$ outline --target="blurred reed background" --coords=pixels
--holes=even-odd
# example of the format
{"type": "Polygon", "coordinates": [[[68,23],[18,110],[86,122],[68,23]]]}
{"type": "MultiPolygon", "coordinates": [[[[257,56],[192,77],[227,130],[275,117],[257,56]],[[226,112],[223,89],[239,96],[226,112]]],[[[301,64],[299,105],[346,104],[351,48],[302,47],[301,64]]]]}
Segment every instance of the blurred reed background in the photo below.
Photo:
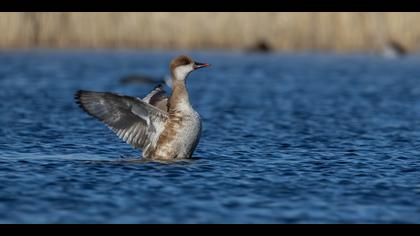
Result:
{"type": "Polygon", "coordinates": [[[241,49],[248,48],[260,41],[264,41],[275,50],[291,51],[300,50],[354,51],[373,51],[381,49],[388,40],[394,40],[401,44],[409,51],[416,51],[420,44],[420,29],[415,26],[420,20],[420,13],[262,13],[121,13],[32,13],[0,13],[0,48],[21,48],[36,47],[59,48],[132,48],[193,49],[213,48],[226,49],[241,49]]]}

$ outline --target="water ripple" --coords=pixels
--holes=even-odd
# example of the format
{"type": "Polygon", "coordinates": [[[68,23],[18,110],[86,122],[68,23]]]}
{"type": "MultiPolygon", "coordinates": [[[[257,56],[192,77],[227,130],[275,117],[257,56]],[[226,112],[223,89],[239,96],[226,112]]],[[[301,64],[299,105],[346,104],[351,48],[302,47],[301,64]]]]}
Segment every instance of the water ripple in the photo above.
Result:
{"type": "Polygon", "coordinates": [[[144,69],[156,76],[164,75],[167,62],[178,52],[60,51],[30,52],[4,52],[0,54],[0,100],[0,152],[0,223],[416,223],[420,222],[420,179],[420,131],[420,109],[419,56],[409,56],[397,62],[370,55],[270,54],[264,56],[235,53],[192,52],[192,56],[213,64],[212,69],[191,75],[188,85],[192,102],[203,118],[203,135],[192,161],[171,163],[147,162],[141,160],[138,152],[120,140],[102,124],[83,113],[73,101],[73,93],[78,89],[109,91],[140,96],[152,89],[153,85],[127,87],[119,84],[118,77],[144,69]]]}

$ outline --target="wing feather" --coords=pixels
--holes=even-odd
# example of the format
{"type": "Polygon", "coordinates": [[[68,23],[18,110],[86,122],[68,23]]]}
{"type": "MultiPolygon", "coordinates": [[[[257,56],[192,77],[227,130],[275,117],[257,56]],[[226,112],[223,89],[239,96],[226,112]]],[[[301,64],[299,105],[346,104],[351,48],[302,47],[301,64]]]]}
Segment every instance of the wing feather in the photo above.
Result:
{"type": "Polygon", "coordinates": [[[168,111],[168,97],[166,93],[161,84],[157,86],[147,95],[147,96],[143,98],[143,101],[152,105],[164,111],[168,111]]]}
{"type": "Polygon", "coordinates": [[[168,116],[167,112],[156,107],[136,97],[126,96],[105,92],[94,92],[81,90],[76,93],[75,98],[80,107],[90,115],[103,122],[123,140],[136,148],[140,148],[142,149],[149,145],[154,143],[159,133],[163,128],[168,116]]]}

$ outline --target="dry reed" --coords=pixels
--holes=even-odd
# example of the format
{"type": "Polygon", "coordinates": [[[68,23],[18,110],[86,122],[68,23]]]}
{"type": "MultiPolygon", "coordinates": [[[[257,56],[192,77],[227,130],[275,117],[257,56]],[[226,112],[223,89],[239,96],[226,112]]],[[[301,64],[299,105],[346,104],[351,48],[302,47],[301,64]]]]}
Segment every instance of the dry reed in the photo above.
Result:
{"type": "Polygon", "coordinates": [[[347,51],[378,50],[390,39],[396,40],[410,51],[417,50],[420,37],[420,32],[415,26],[420,19],[420,13],[263,13],[87,13],[36,13],[0,13],[0,48],[50,47],[55,48],[168,48],[186,49],[209,48],[236,49],[246,48],[260,40],[264,40],[277,50],[318,50],[347,51]]]}

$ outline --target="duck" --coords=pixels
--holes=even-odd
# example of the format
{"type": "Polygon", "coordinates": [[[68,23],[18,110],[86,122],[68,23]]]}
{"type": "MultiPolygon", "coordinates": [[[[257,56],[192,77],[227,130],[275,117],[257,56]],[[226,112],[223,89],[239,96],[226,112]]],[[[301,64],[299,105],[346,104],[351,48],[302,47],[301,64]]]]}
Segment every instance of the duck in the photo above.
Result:
{"type": "Polygon", "coordinates": [[[168,75],[166,75],[162,77],[154,77],[143,74],[129,74],[131,75],[127,75],[120,78],[120,83],[124,85],[138,84],[142,85],[143,84],[162,84],[162,83],[169,87],[173,86],[172,85],[171,83],[172,81],[171,77],[168,75]]]}
{"type": "Polygon", "coordinates": [[[390,40],[385,46],[383,49],[382,53],[383,57],[390,59],[393,59],[402,57],[406,55],[407,54],[407,50],[402,44],[395,40],[390,40]]]}
{"type": "Polygon", "coordinates": [[[254,43],[254,45],[246,49],[247,52],[252,53],[269,53],[273,51],[274,51],[272,47],[268,41],[262,39],[258,41],[254,43]]]}
{"type": "Polygon", "coordinates": [[[161,84],[157,86],[143,98],[118,94],[110,92],[101,92],[82,90],[78,90],[75,94],[75,101],[86,113],[102,122],[120,138],[134,148],[141,150],[142,157],[146,159],[170,161],[171,160],[192,158],[192,155],[198,144],[201,135],[202,125],[202,121],[200,115],[193,108],[190,102],[189,94],[186,85],[187,78],[191,72],[201,68],[209,67],[211,64],[196,62],[190,56],[182,55],[173,59],[170,63],[170,68],[172,92],[169,97],[161,84]]]}

